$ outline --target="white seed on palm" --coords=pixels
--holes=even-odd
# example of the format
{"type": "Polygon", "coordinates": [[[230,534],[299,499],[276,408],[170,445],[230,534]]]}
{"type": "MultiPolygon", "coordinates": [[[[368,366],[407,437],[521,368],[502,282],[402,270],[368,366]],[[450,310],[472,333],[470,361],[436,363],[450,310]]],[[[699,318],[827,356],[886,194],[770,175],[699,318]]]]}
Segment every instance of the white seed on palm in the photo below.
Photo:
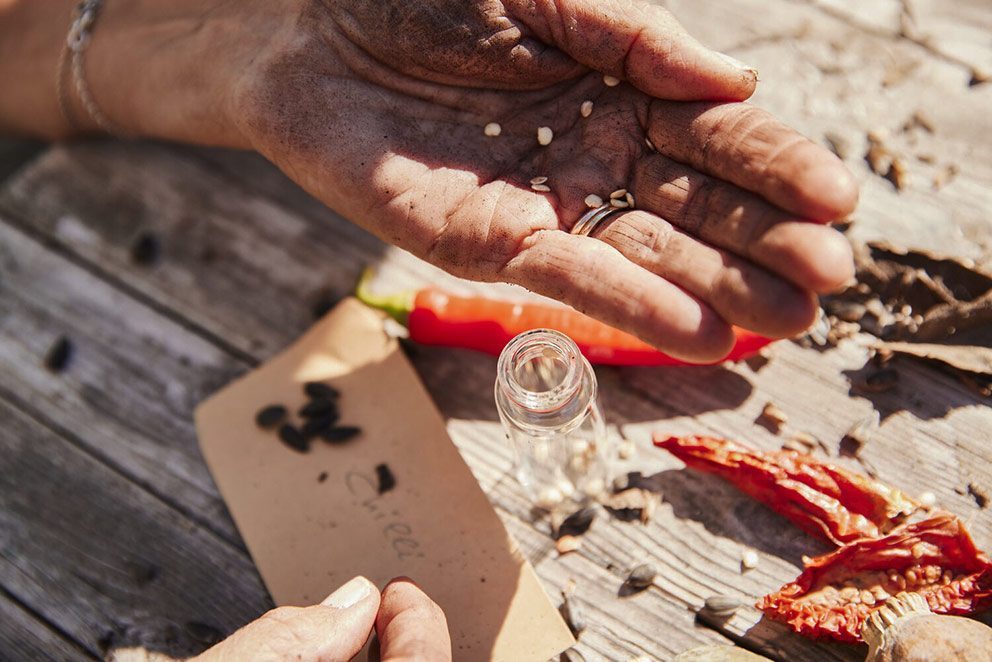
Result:
{"type": "Polygon", "coordinates": [[[645,142],[647,147],[651,150],[656,152],[656,149],[654,145],[649,138],[645,138],[645,142]]]}
{"type": "Polygon", "coordinates": [[[628,204],[631,208],[635,207],[635,200],[632,194],[628,192],[625,196],[625,199],[628,204]]]}
{"type": "Polygon", "coordinates": [[[581,103],[580,110],[581,117],[588,118],[592,113],[594,105],[591,100],[587,100],[581,103]]]}
{"type": "Polygon", "coordinates": [[[625,199],[619,198],[621,199],[610,199],[610,205],[615,208],[622,209],[628,208],[630,206],[625,199]]]}
{"type": "Polygon", "coordinates": [[[531,184],[532,190],[539,192],[549,192],[551,191],[550,187],[545,184],[531,184]]]}
{"type": "Polygon", "coordinates": [[[554,137],[553,130],[549,127],[540,127],[537,131],[537,140],[540,145],[545,146],[549,145],[552,141],[554,137]]]}
{"type": "Polygon", "coordinates": [[[622,188],[612,192],[610,195],[610,199],[620,199],[625,198],[628,192],[626,188],[622,188]]]}
{"type": "Polygon", "coordinates": [[[531,185],[536,185],[545,184],[548,180],[548,176],[538,176],[531,179],[530,182],[531,185]]]}
{"type": "Polygon", "coordinates": [[[603,199],[599,196],[595,194],[591,194],[586,197],[584,201],[587,207],[591,208],[595,208],[599,207],[603,205],[603,199]]]}
{"type": "Polygon", "coordinates": [[[500,135],[502,130],[501,125],[494,122],[492,122],[485,125],[484,130],[484,134],[488,137],[496,137],[500,135]]]}
{"type": "Polygon", "coordinates": [[[606,74],[608,75],[604,75],[603,80],[604,84],[609,87],[614,87],[620,84],[620,79],[614,76],[606,74]]]}

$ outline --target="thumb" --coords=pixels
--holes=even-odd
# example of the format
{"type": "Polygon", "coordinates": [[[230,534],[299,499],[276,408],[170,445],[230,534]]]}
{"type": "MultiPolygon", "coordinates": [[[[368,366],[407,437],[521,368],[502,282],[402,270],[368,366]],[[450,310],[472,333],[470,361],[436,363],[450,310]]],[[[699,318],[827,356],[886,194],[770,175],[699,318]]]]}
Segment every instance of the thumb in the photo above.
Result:
{"type": "Polygon", "coordinates": [[[196,658],[200,662],[211,662],[225,660],[276,660],[291,659],[304,661],[341,662],[349,660],[359,653],[365,644],[372,629],[379,606],[380,596],[375,586],[364,577],[358,576],[343,585],[318,605],[307,607],[280,607],[270,611],[196,658]]]}
{"type": "Polygon", "coordinates": [[[419,662],[452,662],[450,637],[445,616],[440,607],[408,578],[396,578],[382,592],[381,606],[375,626],[379,642],[381,662],[405,662],[415,660],[419,662]]]}
{"type": "Polygon", "coordinates": [[[553,44],[577,61],[591,68],[627,81],[652,97],[670,100],[740,101],[749,98],[754,91],[757,80],[756,70],[725,55],[709,49],[690,36],[669,12],[644,0],[559,0],[555,1],[507,0],[506,4],[512,15],[524,23],[544,41],[553,44]]]}

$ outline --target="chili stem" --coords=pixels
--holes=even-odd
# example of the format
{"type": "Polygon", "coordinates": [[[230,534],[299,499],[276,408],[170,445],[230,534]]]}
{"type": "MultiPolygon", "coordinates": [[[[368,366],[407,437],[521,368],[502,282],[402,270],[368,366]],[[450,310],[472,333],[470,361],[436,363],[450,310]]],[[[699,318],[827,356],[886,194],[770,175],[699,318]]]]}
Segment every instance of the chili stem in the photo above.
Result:
{"type": "Polygon", "coordinates": [[[374,271],[370,266],[363,271],[355,290],[355,297],[365,304],[384,312],[401,324],[407,326],[410,312],[413,310],[416,293],[412,291],[402,292],[388,295],[378,294],[371,291],[371,281],[374,276],[374,271]]]}

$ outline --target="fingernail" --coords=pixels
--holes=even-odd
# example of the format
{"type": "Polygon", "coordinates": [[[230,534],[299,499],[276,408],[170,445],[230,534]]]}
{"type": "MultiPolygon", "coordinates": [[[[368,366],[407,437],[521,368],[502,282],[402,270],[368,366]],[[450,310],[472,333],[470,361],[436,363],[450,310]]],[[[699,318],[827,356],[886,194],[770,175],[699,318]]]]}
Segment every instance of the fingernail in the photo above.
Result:
{"type": "Polygon", "coordinates": [[[717,52],[716,54],[727,63],[740,70],[752,74],[757,81],[758,78],[758,73],[756,69],[725,53],[717,52]]]}
{"type": "Polygon", "coordinates": [[[321,605],[341,609],[346,609],[356,604],[361,601],[371,593],[373,587],[370,581],[362,576],[356,576],[338,589],[321,602],[321,605]]]}

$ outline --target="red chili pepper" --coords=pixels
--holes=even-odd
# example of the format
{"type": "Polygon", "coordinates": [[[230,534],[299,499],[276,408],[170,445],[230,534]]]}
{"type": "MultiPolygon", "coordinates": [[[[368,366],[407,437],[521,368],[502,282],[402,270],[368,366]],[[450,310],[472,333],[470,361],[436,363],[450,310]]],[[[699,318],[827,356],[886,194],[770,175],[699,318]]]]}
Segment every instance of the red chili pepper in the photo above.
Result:
{"type": "MultiPolygon", "coordinates": [[[[429,288],[414,292],[389,296],[377,296],[369,293],[364,277],[356,292],[357,297],[368,305],[385,311],[408,328],[412,340],[425,344],[471,349],[498,356],[509,341],[522,332],[540,328],[554,329],[568,335],[591,363],[604,365],[657,366],[694,365],[672,357],[633,336],[595,320],[568,307],[534,302],[519,303],[473,296],[460,296],[429,288]]],[[[753,356],[772,339],[735,327],[736,344],[724,360],[739,360],[753,356]]]]}
{"type": "Polygon", "coordinates": [[[965,615],[992,607],[992,562],[977,548],[962,522],[950,513],[942,513],[928,520],[903,526],[884,537],[857,541],[828,554],[809,560],[798,578],[760,601],[756,606],[772,618],[788,623],[797,633],[812,637],[828,637],[847,642],[861,642],[861,627],[869,613],[879,604],[902,591],[919,593],[935,613],[965,615]]]}
{"type": "Polygon", "coordinates": [[[731,441],[699,436],[666,438],[655,434],[654,444],[671,452],[692,468],[719,475],[746,493],[784,515],[805,531],[838,544],[887,533],[918,509],[919,505],[900,491],[887,485],[795,451],[759,451],[731,441]]]}

